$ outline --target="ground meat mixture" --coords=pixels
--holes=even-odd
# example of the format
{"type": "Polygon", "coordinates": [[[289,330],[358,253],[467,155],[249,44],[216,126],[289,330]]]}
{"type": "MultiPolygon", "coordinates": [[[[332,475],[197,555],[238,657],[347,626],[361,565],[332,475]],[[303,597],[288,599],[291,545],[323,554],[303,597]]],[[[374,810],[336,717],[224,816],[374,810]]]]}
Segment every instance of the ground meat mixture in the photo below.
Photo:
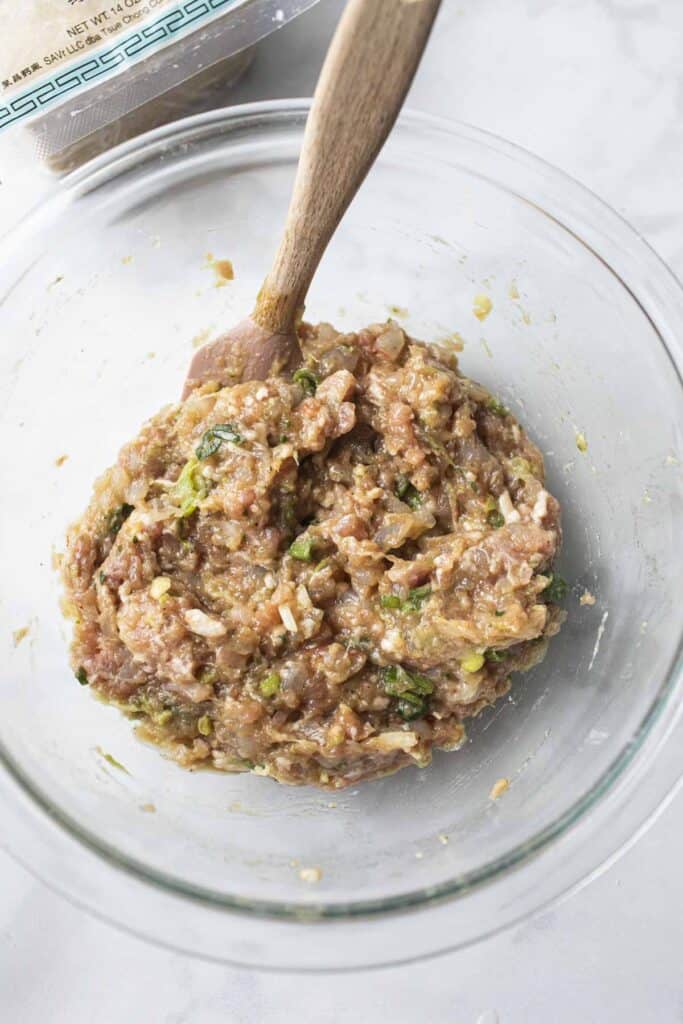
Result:
{"type": "Polygon", "coordinates": [[[543,486],[543,457],[508,410],[483,387],[460,374],[454,354],[410,339],[396,322],[390,321],[344,336],[325,324],[300,327],[304,366],[290,379],[275,378],[227,387],[205,386],[153,418],[99,481],[84,517],[70,530],[63,566],[67,613],[75,622],[72,658],[78,680],[137,720],[142,737],[164,747],[184,766],[255,772],[283,782],[340,788],[430,761],[433,748],[456,749],[465,738],[464,721],[508,692],[511,673],[538,663],[563,616],[556,604],[562,585],[551,569],[560,542],[559,505],[543,486]]]}

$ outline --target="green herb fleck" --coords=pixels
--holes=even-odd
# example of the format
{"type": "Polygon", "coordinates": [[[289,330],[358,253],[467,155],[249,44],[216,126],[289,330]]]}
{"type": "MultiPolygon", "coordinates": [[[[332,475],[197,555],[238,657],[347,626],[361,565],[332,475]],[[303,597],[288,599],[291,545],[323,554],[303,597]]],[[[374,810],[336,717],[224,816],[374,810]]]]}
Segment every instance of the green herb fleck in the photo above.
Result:
{"type": "Polygon", "coordinates": [[[426,712],[427,706],[426,698],[434,691],[434,682],[428,677],[420,674],[408,672],[402,665],[386,666],[382,671],[382,681],[385,692],[391,696],[397,697],[397,712],[406,720],[411,720],[422,716],[426,712]]]}
{"type": "Polygon", "coordinates": [[[403,499],[408,506],[414,511],[420,508],[422,504],[422,495],[411,485],[409,490],[403,499]]]}
{"type": "Polygon", "coordinates": [[[499,529],[505,525],[505,519],[501,512],[498,509],[490,511],[487,515],[487,523],[495,529],[499,529]]]}
{"type": "Polygon", "coordinates": [[[499,663],[505,660],[509,653],[505,650],[497,650],[492,648],[485,652],[485,657],[487,661],[494,663],[499,663]]]}
{"type": "Polygon", "coordinates": [[[89,684],[88,676],[85,669],[82,666],[76,671],[75,676],[80,685],[84,686],[89,684]]]}
{"type": "Polygon", "coordinates": [[[301,535],[289,546],[289,554],[294,558],[301,561],[310,563],[313,559],[313,550],[315,542],[313,538],[309,536],[301,535]]]}
{"type": "Polygon", "coordinates": [[[419,611],[424,603],[432,593],[431,586],[427,585],[410,589],[407,600],[403,603],[404,610],[419,611]]]}
{"type": "Polygon", "coordinates": [[[221,445],[221,439],[217,436],[209,428],[202,436],[200,443],[195,450],[196,457],[200,460],[204,460],[217,452],[221,445]]]}
{"type": "Polygon", "coordinates": [[[107,518],[107,532],[110,537],[116,537],[124,523],[134,510],[134,506],[125,503],[110,512],[107,518]]]}
{"type": "Polygon", "coordinates": [[[400,597],[394,594],[385,594],[380,597],[380,607],[387,609],[397,609],[401,608],[403,603],[400,597]]]}
{"type": "Polygon", "coordinates": [[[305,367],[302,367],[295,371],[292,377],[293,382],[299,384],[307,395],[311,395],[315,394],[317,387],[319,383],[319,379],[313,371],[305,367]]]}
{"type": "Polygon", "coordinates": [[[261,694],[266,697],[269,698],[273,696],[279,691],[281,684],[281,677],[279,673],[273,672],[268,675],[260,682],[259,687],[261,694]]]}
{"type": "Polygon", "coordinates": [[[500,617],[504,616],[505,612],[504,610],[494,610],[496,611],[494,613],[496,617],[500,617]]]}
{"type": "Polygon", "coordinates": [[[104,571],[100,569],[98,576],[98,577],[100,584],[104,585],[106,582],[106,575],[104,571]]]}
{"type": "Polygon", "coordinates": [[[400,716],[406,721],[411,721],[423,716],[426,710],[426,703],[422,698],[411,692],[406,692],[397,702],[397,710],[400,716]]]}
{"type": "Polygon", "coordinates": [[[213,729],[213,724],[210,716],[205,714],[198,719],[197,726],[198,731],[201,735],[206,736],[210,735],[213,729]]]}
{"type": "Polygon", "coordinates": [[[218,424],[206,430],[203,435],[199,445],[196,449],[196,456],[198,460],[203,460],[216,453],[221,446],[223,442],[230,442],[238,445],[242,444],[244,439],[237,429],[235,425],[231,423],[218,424]]]}
{"type": "Polygon", "coordinates": [[[154,717],[155,724],[162,726],[166,725],[172,720],[174,713],[171,709],[165,709],[154,717]]]}
{"type": "Polygon", "coordinates": [[[422,496],[405,475],[399,474],[396,479],[396,485],[395,492],[398,498],[406,503],[411,509],[416,510],[422,505],[422,496]]]}
{"type": "Polygon", "coordinates": [[[193,514],[198,507],[200,501],[204,499],[208,492],[206,482],[199,471],[199,460],[195,457],[191,457],[187,462],[169,493],[172,500],[179,505],[179,514],[182,519],[193,514]]]}
{"type": "Polygon", "coordinates": [[[401,696],[411,689],[412,679],[407,670],[400,665],[393,665],[385,667],[382,671],[382,679],[385,692],[391,696],[401,696]]]}
{"type": "Polygon", "coordinates": [[[509,415],[509,410],[504,404],[494,397],[492,397],[486,401],[486,407],[497,416],[504,417],[509,415]]]}
{"type": "Polygon", "coordinates": [[[552,572],[549,576],[549,582],[541,593],[541,596],[545,598],[548,602],[555,603],[561,602],[567,594],[569,588],[567,582],[558,574],[552,572]]]}
{"type": "Polygon", "coordinates": [[[431,695],[434,690],[434,682],[427,676],[416,673],[410,673],[412,685],[411,686],[411,692],[417,693],[423,696],[431,695]]]}
{"type": "Polygon", "coordinates": [[[396,483],[395,492],[399,499],[403,499],[411,485],[408,477],[403,474],[399,474],[396,479],[396,483]]]}
{"type": "Polygon", "coordinates": [[[204,685],[212,686],[219,680],[219,675],[215,666],[209,665],[205,665],[200,671],[198,675],[198,681],[204,685]]]}

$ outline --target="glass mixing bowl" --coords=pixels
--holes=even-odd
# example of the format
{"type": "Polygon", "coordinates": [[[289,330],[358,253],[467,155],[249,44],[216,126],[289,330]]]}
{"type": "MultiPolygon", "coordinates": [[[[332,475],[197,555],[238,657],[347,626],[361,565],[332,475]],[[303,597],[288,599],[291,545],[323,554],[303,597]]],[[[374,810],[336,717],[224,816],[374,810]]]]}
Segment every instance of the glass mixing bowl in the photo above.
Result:
{"type": "Polygon", "coordinates": [[[75,174],[2,245],[0,273],[0,462],[4,496],[0,508],[2,643],[0,808],[3,843],[13,855],[73,901],[139,934],[194,954],[262,967],[340,969],[401,961],[460,946],[518,920],[591,876],[637,834],[675,786],[681,768],[680,671],[683,482],[681,472],[683,294],[676,280],[635,232],[577,183],[509,144],[474,129],[412,114],[403,116],[330,247],[311,290],[307,314],[352,329],[394,314],[418,337],[449,342],[458,331],[465,343],[461,367],[505,399],[546,453],[550,488],[563,504],[565,533],[561,570],[571,582],[567,622],[543,665],[514,681],[511,696],[470,725],[468,745],[432,764],[335,795],[278,786],[267,778],[184,771],[135,738],[130,723],[78,686],[67,664],[67,631],[58,612],[59,588],[51,563],[68,523],[83,510],[93,481],[147,416],[178,394],[194,341],[218,332],[249,310],[281,232],[306,114],[306,103],[288,101],[220,111],[176,123],[124,146],[75,174]],[[220,288],[209,253],[234,262],[235,280],[220,288]],[[472,314],[478,293],[490,295],[494,309],[483,323],[472,314]],[[511,785],[496,801],[489,792],[500,777],[511,785]],[[596,597],[595,605],[579,603],[585,589],[596,597]]]}

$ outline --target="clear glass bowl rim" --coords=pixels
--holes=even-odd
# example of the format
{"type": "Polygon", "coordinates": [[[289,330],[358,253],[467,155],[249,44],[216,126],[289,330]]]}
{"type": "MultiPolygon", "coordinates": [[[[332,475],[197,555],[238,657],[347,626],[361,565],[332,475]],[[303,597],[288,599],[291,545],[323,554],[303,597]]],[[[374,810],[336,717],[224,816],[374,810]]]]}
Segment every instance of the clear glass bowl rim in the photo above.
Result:
{"type": "MultiPolygon", "coordinates": [[[[568,834],[611,796],[638,761],[639,778],[675,731],[680,734],[683,682],[683,615],[678,646],[665,677],[636,732],[596,783],[562,815],[528,841],[495,860],[447,882],[378,900],[325,904],[244,900],[189,885],[174,876],[154,871],[105,844],[44,798],[0,743],[0,806],[10,814],[2,843],[14,857],[43,879],[47,873],[35,851],[28,852],[25,842],[12,843],[12,816],[26,817],[26,801],[42,811],[31,827],[49,835],[53,848],[69,853],[64,841],[72,837],[96,855],[101,866],[122,869],[128,876],[160,890],[167,898],[183,898],[197,904],[253,916],[301,923],[302,917],[333,920],[363,917],[435,905],[458,896],[472,896],[482,887],[522,867],[568,834]]],[[[550,164],[510,142],[466,124],[407,110],[399,119],[404,126],[465,139],[494,151],[542,180],[558,207],[541,211],[555,219],[606,264],[648,316],[681,384],[682,354],[670,321],[677,316],[683,337],[683,289],[677,278],[637,231],[587,188],[550,164]],[[594,239],[601,230],[607,247],[619,241],[633,268],[644,263],[659,281],[657,295],[636,295],[632,286],[602,257],[594,239]],[[667,308],[667,331],[660,330],[653,306],[662,301],[667,308]],[[571,227],[566,224],[558,212],[567,196],[572,199],[571,227]],[[574,219],[579,208],[590,242],[577,232],[574,219]]],[[[113,149],[61,180],[58,192],[43,199],[17,227],[3,238],[4,259],[19,242],[82,195],[167,147],[221,132],[227,137],[235,129],[256,131],[286,124],[300,129],[311,102],[306,99],[290,99],[247,104],[196,115],[166,125],[113,149]]],[[[615,836],[610,849],[582,870],[581,875],[567,880],[544,902],[526,909],[524,916],[578,885],[616,855],[655,814],[679,781],[681,768],[675,763],[656,775],[648,774],[648,799],[631,803],[628,836],[615,836]]],[[[98,908],[52,878],[50,884],[73,902],[98,913],[98,908]]],[[[486,927],[476,939],[499,929],[486,927]]],[[[516,198],[529,203],[529,198],[516,192],[516,198]]],[[[494,183],[512,192],[502,180],[494,183]]]]}

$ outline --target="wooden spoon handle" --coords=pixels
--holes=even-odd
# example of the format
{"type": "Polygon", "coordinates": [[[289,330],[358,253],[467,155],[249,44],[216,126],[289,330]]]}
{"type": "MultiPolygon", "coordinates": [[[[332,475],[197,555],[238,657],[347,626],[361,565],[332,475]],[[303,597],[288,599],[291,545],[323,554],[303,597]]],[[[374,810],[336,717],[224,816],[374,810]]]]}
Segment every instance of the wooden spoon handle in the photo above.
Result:
{"type": "Polygon", "coordinates": [[[415,73],[441,0],[349,0],[328,50],[310,111],[283,238],[271,269],[258,296],[252,319],[274,333],[291,333],[301,312],[309,285],[331,237],[390,132],[415,73]]]}

